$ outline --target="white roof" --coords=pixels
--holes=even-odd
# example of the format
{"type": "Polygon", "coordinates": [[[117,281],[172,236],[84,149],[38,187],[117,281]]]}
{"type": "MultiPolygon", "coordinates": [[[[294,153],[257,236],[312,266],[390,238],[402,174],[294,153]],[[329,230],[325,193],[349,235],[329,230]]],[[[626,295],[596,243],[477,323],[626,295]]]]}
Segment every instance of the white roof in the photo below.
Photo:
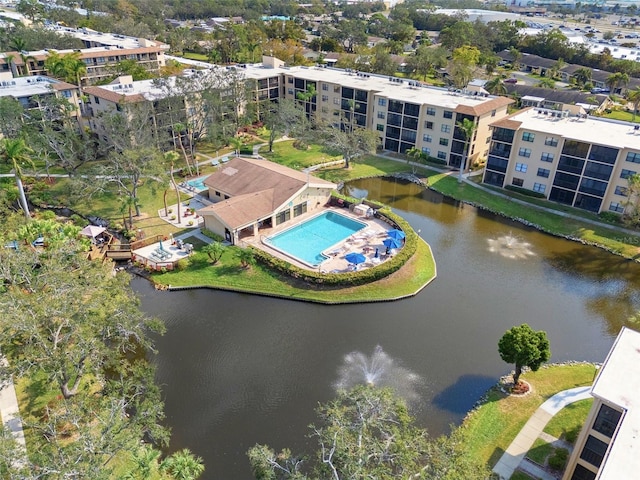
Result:
{"type": "Polygon", "coordinates": [[[18,77],[0,81],[0,97],[13,96],[11,97],[17,98],[30,97],[36,95],[44,95],[52,92],[52,85],[60,83],[58,80],[43,76],[30,76],[28,77],[18,77]]]}
{"type": "Polygon", "coordinates": [[[549,133],[555,136],[622,149],[628,148],[640,151],[640,132],[634,129],[634,125],[630,123],[593,117],[581,118],[574,116],[570,116],[563,118],[554,117],[538,113],[541,109],[533,107],[515,114],[508,119],[522,123],[521,128],[526,130],[549,133]]]}
{"type": "Polygon", "coordinates": [[[88,28],[82,28],[76,29],[59,25],[48,25],[47,28],[61,34],[66,34],[82,40],[112,46],[120,46],[124,48],[138,48],[148,46],[153,44],[167,50],[169,46],[160,42],[133,37],[117,34],[99,32],[88,28]]]}
{"type": "Polygon", "coordinates": [[[606,402],[613,404],[624,410],[620,426],[612,441],[609,452],[600,468],[599,480],[617,480],[636,479],[640,469],[640,440],[638,436],[640,432],[640,333],[630,329],[623,327],[616,340],[592,388],[592,394],[606,402]]]}

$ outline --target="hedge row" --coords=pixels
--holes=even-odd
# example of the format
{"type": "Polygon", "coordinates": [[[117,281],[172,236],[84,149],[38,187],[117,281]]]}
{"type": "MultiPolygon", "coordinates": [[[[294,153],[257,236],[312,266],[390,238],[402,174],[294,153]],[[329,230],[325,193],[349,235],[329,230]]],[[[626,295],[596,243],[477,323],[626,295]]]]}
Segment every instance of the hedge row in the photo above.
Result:
{"type": "MultiPolygon", "coordinates": [[[[377,213],[378,217],[386,221],[404,232],[406,236],[404,245],[394,257],[374,267],[352,272],[338,273],[323,273],[305,269],[295,266],[284,260],[275,257],[259,249],[254,249],[254,256],[257,261],[278,272],[309,283],[340,286],[344,285],[354,286],[373,282],[386,277],[401,268],[415,253],[417,248],[418,236],[406,220],[386,208],[381,208],[377,213]]],[[[353,203],[359,203],[353,199],[353,203]]]]}
{"type": "Polygon", "coordinates": [[[512,185],[508,185],[504,187],[506,190],[510,190],[521,194],[524,195],[536,198],[546,198],[544,194],[539,192],[537,192],[524,188],[512,185]]]}

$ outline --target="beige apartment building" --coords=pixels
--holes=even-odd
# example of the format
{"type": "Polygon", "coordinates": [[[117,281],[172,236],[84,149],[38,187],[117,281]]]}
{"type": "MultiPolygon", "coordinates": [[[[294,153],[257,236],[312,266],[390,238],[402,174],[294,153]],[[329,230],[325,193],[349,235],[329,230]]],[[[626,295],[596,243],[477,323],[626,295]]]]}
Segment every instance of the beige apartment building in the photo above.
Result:
{"type": "Polygon", "coordinates": [[[591,391],[594,401],[588,417],[578,438],[562,480],[630,480],[639,478],[640,466],[640,455],[638,455],[638,433],[640,429],[640,343],[640,333],[630,329],[623,327],[598,374],[591,391]]]}
{"type": "MultiPolygon", "coordinates": [[[[160,73],[160,69],[166,65],[164,53],[164,49],[155,42],[141,39],[141,45],[134,47],[108,46],[97,47],[75,50],[55,50],[60,56],[77,53],[86,66],[86,73],[82,75],[80,80],[84,84],[91,84],[101,79],[113,76],[113,72],[110,68],[125,60],[132,60],[143,66],[152,73],[156,75],[160,73]]],[[[9,79],[22,76],[41,75],[46,75],[45,62],[49,56],[54,50],[40,50],[41,51],[18,52],[10,52],[0,53],[0,78],[9,79]]]]}
{"type": "Polygon", "coordinates": [[[470,161],[466,162],[465,170],[476,161],[487,157],[490,139],[489,124],[496,120],[507,116],[507,107],[514,101],[504,97],[496,97],[484,92],[441,88],[426,86],[416,81],[339,69],[319,67],[291,67],[283,72],[283,98],[298,99],[298,94],[316,90],[316,96],[305,102],[307,113],[341,128],[362,127],[377,131],[383,149],[390,152],[405,153],[412,148],[417,148],[432,158],[436,158],[450,166],[458,168],[464,155],[466,142],[463,134],[456,124],[466,118],[474,122],[476,129],[469,148],[470,161]]]}
{"type": "MultiPolygon", "coordinates": [[[[189,70],[186,75],[199,76],[215,75],[215,69],[231,69],[247,82],[251,82],[247,98],[237,102],[236,108],[243,110],[248,102],[277,101],[280,97],[300,101],[299,95],[315,91],[315,95],[303,101],[307,114],[342,128],[364,127],[377,132],[383,150],[404,154],[414,147],[450,166],[459,168],[466,151],[467,143],[469,158],[465,170],[476,161],[487,158],[491,137],[490,124],[508,115],[507,108],[513,101],[509,98],[492,96],[482,91],[457,90],[424,86],[418,82],[345,70],[319,67],[284,67],[282,62],[271,57],[264,57],[261,64],[215,67],[208,70],[189,70]],[[464,119],[468,119],[477,125],[473,136],[468,143],[456,125],[464,119]]],[[[118,80],[111,85],[87,87],[83,90],[88,94],[87,117],[91,129],[100,135],[99,116],[100,111],[122,109],[124,104],[148,101],[157,105],[163,94],[152,81],[133,81],[118,80]]],[[[185,105],[184,110],[187,119],[198,110],[185,105]]]]}
{"type": "Polygon", "coordinates": [[[45,108],[44,107],[47,97],[65,98],[73,108],[69,110],[68,114],[77,120],[80,115],[80,95],[78,87],[74,85],[44,76],[31,76],[29,77],[23,77],[7,80],[0,80],[0,97],[8,98],[12,98],[19,102],[25,111],[45,108]]]}
{"type": "Polygon", "coordinates": [[[511,186],[533,191],[554,202],[598,213],[604,211],[622,213],[627,199],[627,177],[640,172],[640,128],[631,124],[588,116],[586,114],[536,108],[528,108],[491,124],[493,131],[488,159],[483,179],[484,183],[501,187],[511,186]]]}

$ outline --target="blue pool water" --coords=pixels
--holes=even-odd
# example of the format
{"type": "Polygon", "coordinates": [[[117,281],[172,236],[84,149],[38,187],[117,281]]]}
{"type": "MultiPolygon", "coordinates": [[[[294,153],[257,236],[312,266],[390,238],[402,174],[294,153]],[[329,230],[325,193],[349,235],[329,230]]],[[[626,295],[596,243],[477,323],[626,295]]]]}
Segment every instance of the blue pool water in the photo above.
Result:
{"type": "Polygon", "coordinates": [[[186,184],[198,191],[201,191],[206,189],[207,188],[204,184],[204,182],[208,176],[203,176],[205,177],[200,177],[190,180],[186,181],[186,184]]]}
{"type": "Polygon", "coordinates": [[[321,253],[358,231],[366,227],[365,223],[355,220],[334,212],[329,211],[312,218],[294,227],[267,238],[267,242],[278,250],[312,267],[316,267],[328,257],[321,253]]]}

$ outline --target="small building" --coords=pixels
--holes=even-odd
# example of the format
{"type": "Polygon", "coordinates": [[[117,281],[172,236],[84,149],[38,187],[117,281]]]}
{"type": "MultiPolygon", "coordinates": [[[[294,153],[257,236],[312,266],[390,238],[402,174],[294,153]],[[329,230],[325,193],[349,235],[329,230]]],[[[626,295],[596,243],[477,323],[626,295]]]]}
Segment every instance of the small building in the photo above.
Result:
{"type": "Polygon", "coordinates": [[[630,329],[623,327],[617,338],[592,387],[591,392],[594,402],[584,426],[578,438],[562,480],[627,480],[636,479],[640,470],[640,455],[638,455],[638,433],[640,429],[640,345],[640,333],[630,329]]]}
{"type": "Polygon", "coordinates": [[[205,228],[221,236],[233,244],[246,237],[258,237],[261,231],[285,224],[294,218],[311,211],[318,210],[328,203],[331,193],[338,185],[302,172],[265,160],[258,160],[238,157],[231,160],[203,181],[208,190],[208,195],[213,204],[198,210],[197,214],[203,216],[205,228]]]}

